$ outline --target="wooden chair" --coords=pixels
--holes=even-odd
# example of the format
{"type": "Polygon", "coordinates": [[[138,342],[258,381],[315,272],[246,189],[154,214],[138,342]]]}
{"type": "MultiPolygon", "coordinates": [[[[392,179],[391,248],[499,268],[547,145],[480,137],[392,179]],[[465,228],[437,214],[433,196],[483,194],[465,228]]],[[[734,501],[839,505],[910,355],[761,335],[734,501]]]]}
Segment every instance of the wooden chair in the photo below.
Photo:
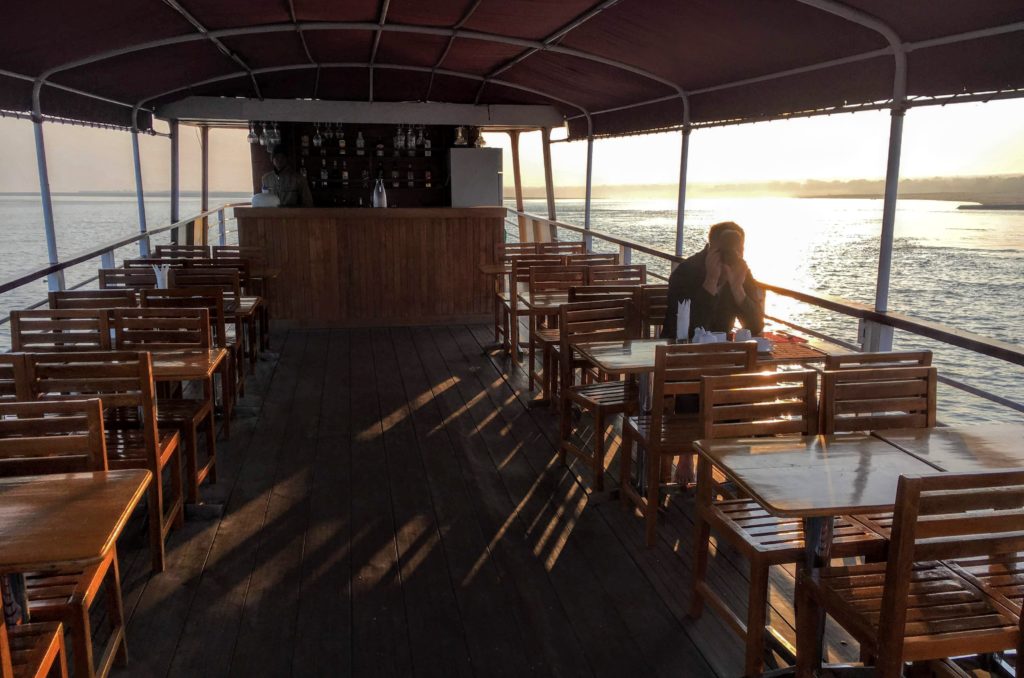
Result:
{"type": "Polygon", "coordinates": [[[598,491],[605,489],[603,480],[606,452],[606,431],[608,418],[617,414],[629,415],[636,412],[638,405],[638,394],[635,381],[599,381],[587,384],[575,384],[574,373],[577,364],[572,343],[592,341],[621,341],[639,337],[639,326],[635,307],[631,299],[619,298],[566,304],[560,307],[559,322],[559,364],[561,387],[561,442],[559,450],[560,460],[565,463],[568,452],[581,459],[591,468],[594,478],[594,488],[598,491]],[[589,452],[572,441],[573,405],[592,414],[594,422],[594,436],[593,451],[589,452]]]}
{"type": "Polygon", "coordinates": [[[26,382],[24,373],[25,367],[25,354],[10,352],[8,353],[0,353],[0,402],[7,402],[31,399],[31,394],[26,388],[26,382]]]}
{"type": "Polygon", "coordinates": [[[502,263],[511,257],[529,255],[535,255],[539,253],[538,248],[538,243],[532,242],[504,242],[495,244],[495,262],[502,263]]]}
{"type": "Polygon", "coordinates": [[[544,254],[573,255],[586,253],[584,241],[552,241],[550,242],[542,242],[536,243],[538,254],[544,254]]]}
{"type": "Polygon", "coordinates": [[[115,428],[107,425],[105,432],[108,462],[110,469],[147,469],[153,474],[147,498],[151,547],[154,572],[161,572],[164,568],[164,543],[170,529],[183,525],[183,492],[178,432],[158,429],[157,414],[151,357],[148,352],[109,351],[92,353],[35,353],[26,355],[26,374],[32,394],[37,400],[62,400],[100,397],[107,411],[116,411],[121,408],[138,408],[140,428],[115,428]],[[170,496],[165,499],[162,480],[165,469],[170,473],[170,496]]]}
{"type": "Polygon", "coordinates": [[[606,301],[618,299],[630,299],[639,310],[639,288],[631,285],[607,285],[593,286],[588,285],[569,288],[569,303],[589,301],[606,301]]]}
{"type": "Polygon", "coordinates": [[[1019,606],[1008,605],[1006,597],[990,589],[963,568],[943,561],[971,557],[996,558],[1024,551],[1024,470],[1002,470],[988,473],[942,473],[924,476],[903,476],[898,481],[894,522],[887,562],[843,567],[826,567],[800,572],[797,588],[797,676],[811,677],[820,660],[820,647],[816,646],[819,611],[823,609],[856,639],[880,678],[895,678],[903,674],[903,663],[1014,649],[1024,657],[1019,606]]]}
{"type": "Polygon", "coordinates": [[[67,290],[50,292],[48,296],[49,308],[57,310],[76,309],[89,309],[125,307],[138,307],[138,298],[136,292],[130,289],[111,289],[109,290],[67,290]]]}
{"type": "Polygon", "coordinates": [[[651,413],[627,418],[623,426],[623,448],[620,464],[620,497],[624,506],[635,505],[645,519],[645,538],[648,546],[653,546],[657,537],[657,518],[664,467],[674,457],[682,457],[680,463],[690,470],[694,453],[693,442],[701,437],[702,430],[697,413],[674,413],[676,396],[699,396],[702,375],[719,375],[753,371],[756,364],[756,344],[751,342],[657,346],[656,350],[651,413]],[[632,485],[633,452],[638,444],[645,452],[645,475],[636,480],[646,490],[641,494],[632,485]]]}
{"type": "MultiPolygon", "coordinates": [[[[209,311],[205,308],[143,308],[139,309],[114,309],[115,346],[117,350],[149,350],[186,349],[209,350],[212,344],[209,311]]],[[[211,378],[203,381],[202,398],[170,397],[159,397],[158,426],[177,429],[182,437],[186,461],[186,489],[188,503],[196,503],[199,498],[199,485],[207,478],[216,483],[216,434],[214,418],[214,386],[211,378]],[[200,466],[198,458],[198,430],[205,425],[207,462],[200,466]]],[[[128,422],[137,424],[137,411],[133,410],[123,414],[128,422]]]]}
{"type": "MultiPolygon", "coordinates": [[[[763,665],[769,570],[772,565],[800,563],[804,558],[802,523],[799,519],[778,518],[770,514],[754,500],[744,498],[716,500],[712,464],[702,457],[698,465],[697,494],[696,551],[690,615],[695,618],[701,615],[704,602],[709,602],[718,614],[745,642],[745,676],[759,676],[763,665]],[[721,542],[728,543],[748,559],[750,566],[747,616],[744,621],[707,585],[706,578],[712,529],[721,542]]],[[[701,383],[701,425],[703,439],[785,435],[812,435],[817,433],[817,374],[811,370],[774,373],[703,377],[701,383]]],[[[886,546],[885,539],[854,520],[836,518],[832,554],[836,558],[859,556],[876,559],[883,556],[886,546]]]]}
{"type": "Polygon", "coordinates": [[[58,623],[41,623],[21,624],[9,630],[0,615],[0,678],[68,678],[63,626],[58,623]]]}
{"type": "Polygon", "coordinates": [[[99,269],[98,273],[100,289],[106,290],[115,289],[147,289],[156,288],[157,284],[155,273],[150,267],[144,268],[127,268],[99,269]]]}
{"type": "MultiPolygon", "coordinates": [[[[553,364],[552,359],[553,352],[559,341],[559,330],[553,326],[552,317],[557,317],[557,310],[555,316],[543,316],[531,311],[528,318],[529,326],[528,365],[529,387],[533,388],[535,382],[539,381],[543,393],[552,395],[557,383],[553,371],[548,368],[553,364]],[[539,372],[535,359],[538,346],[541,350],[543,363],[539,372]]],[[[570,288],[586,284],[586,266],[535,266],[530,269],[528,288],[530,297],[542,295],[565,295],[567,300],[570,288]]]]}
{"type": "MultiPolygon", "coordinates": [[[[503,321],[503,309],[509,302],[508,294],[505,288],[507,284],[505,276],[499,274],[494,277],[494,338],[496,344],[501,340],[504,332],[503,321]]],[[[510,259],[521,256],[533,256],[537,254],[537,243],[531,242],[502,242],[495,244],[494,257],[494,262],[502,264],[508,263],[510,259]]],[[[504,341],[509,341],[507,334],[504,341]]]]}
{"type": "Polygon", "coordinates": [[[934,427],[936,422],[937,369],[933,367],[879,367],[881,368],[826,370],[823,374],[821,406],[822,410],[822,432],[828,434],[843,432],[901,428],[934,427]]]}
{"type": "Polygon", "coordinates": [[[225,363],[222,374],[225,437],[230,437],[230,423],[237,395],[244,395],[245,372],[238,368],[242,357],[242,349],[236,325],[226,323],[223,290],[217,287],[156,290],[143,290],[141,294],[142,308],[180,309],[203,308],[209,312],[212,345],[228,349],[228,359],[225,363]]]}
{"type": "Polygon", "coordinates": [[[609,285],[646,285],[646,265],[641,264],[635,265],[590,265],[588,272],[588,284],[592,286],[609,285]]]}
{"type": "Polygon", "coordinates": [[[856,369],[890,367],[926,367],[932,365],[932,353],[929,349],[918,351],[857,352],[842,354],[832,354],[826,355],[824,369],[829,370],[856,369]]]}
{"type": "Polygon", "coordinates": [[[495,297],[496,309],[500,309],[499,313],[503,330],[513,361],[518,363],[519,339],[519,319],[527,314],[519,302],[518,295],[520,291],[528,290],[530,271],[531,266],[550,266],[561,265],[564,261],[564,257],[557,255],[524,255],[510,258],[511,262],[510,289],[497,292],[495,297]]]}
{"type": "Polygon", "coordinates": [[[568,265],[582,265],[586,266],[599,265],[618,265],[619,262],[617,254],[603,253],[582,253],[584,254],[565,255],[565,263],[568,265]]]}
{"type": "Polygon", "coordinates": [[[643,285],[640,294],[640,308],[643,337],[655,337],[660,336],[667,310],[668,285],[643,285]]]}
{"type": "Polygon", "coordinates": [[[205,245],[188,245],[184,244],[170,243],[155,246],[155,253],[157,257],[211,257],[211,250],[209,246],[205,245]]]}
{"type": "Polygon", "coordinates": [[[253,370],[258,356],[257,321],[257,309],[261,302],[259,298],[244,298],[241,293],[241,277],[237,269],[220,267],[190,267],[170,271],[169,286],[173,288],[220,288],[223,292],[224,311],[227,317],[235,319],[234,325],[238,333],[237,337],[250,361],[250,369],[253,370]]]}
{"type": "Polygon", "coordinates": [[[12,311],[10,315],[12,350],[29,352],[84,351],[109,350],[112,345],[108,312],[101,309],[73,309],[67,310],[39,309],[12,311]]]}
{"type": "MultiPolygon", "coordinates": [[[[67,567],[54,571],[24,573],[29,615],[33,620],[62,623],[68,629],[72,642],[75,676],[107,676],[115,660],[122,666],[127,664],[124,615],[116,547],[112,545],[100,562],[82,567],[67,567]],[[101,590],[105,591],[106,611],[111,629],[98,661],[93,658],[93,633],[90,613],[98,600],[101,590]]],[[[69,401],[0,403],[0,477],[106,471],[108,467],[101,400],[94,399],[69,401]]]]}
{"type": "Polygon", "coordinates": [[[170,268],[183,268],[191,264],[192,259],[188,257],[155,257],[143,258],[130,258],[122,260],[122,267],[126,269],[136,269],[151,270],[151,266],[167,266],[170,268]]]}

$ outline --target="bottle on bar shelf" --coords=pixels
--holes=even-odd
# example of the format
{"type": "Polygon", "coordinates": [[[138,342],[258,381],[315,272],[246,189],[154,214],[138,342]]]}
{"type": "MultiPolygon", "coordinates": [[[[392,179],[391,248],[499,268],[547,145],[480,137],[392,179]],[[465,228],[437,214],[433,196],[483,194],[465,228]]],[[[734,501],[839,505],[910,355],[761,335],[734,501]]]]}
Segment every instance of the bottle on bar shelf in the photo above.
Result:
{"type": "Polygon", "coordinates": [[[399,185],[399,171],[396,169],[392,169],[391,173],[392,185],[393,188],[397,188],[399,185]]]}
{"type": "Polygon", "coordinates": [[[423,141],[424,157],[431,157],[432,153],[431,149],[432,149],[431,141],[427,132],[424,135],[423,141]]]}
{"type": "Polygon", "coordinates": [[[349,180],[349,173],[347,167],[347,161],[342,161],[342,167],[341,174],[342,184],[347,187],[349,180]]]}
{"type": "Polygon", "coordinates": [[[412,188],[414,185],[414,173],[413,169],[410,164],[407,169],[407,187],[412,188]]]}
{"type": "Polygon", "coordinates": [[[425,170],[425,188],[432,188],[432,175],[430,170],[425,170]]]}
{"type": "Polygon", "coordinates": [[[346,140],[344,135],[344,131],[341,123],[339,123],[337,134],[339,154],[343,156],[347,155],[347,149],[346,140]]]}
{"type": "Polygon", "coordinates": [[[357,132],[356,145],[356,155],[360,156],[364,155],[365,141],[362,135],[361,131],[357,132]]]}

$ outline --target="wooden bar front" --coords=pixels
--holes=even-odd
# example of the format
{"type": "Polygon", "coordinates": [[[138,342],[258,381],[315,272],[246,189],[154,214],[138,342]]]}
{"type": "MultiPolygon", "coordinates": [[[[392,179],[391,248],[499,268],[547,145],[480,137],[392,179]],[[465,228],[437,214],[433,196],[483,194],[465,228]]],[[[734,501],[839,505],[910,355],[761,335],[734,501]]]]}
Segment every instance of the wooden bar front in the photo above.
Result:
{"type": "Polygon", "coordinates": [[[479,273],[478,264],[492,260],[495,246],[503,238],[504,207],[479,208],[402,208],[380,209],[338,208],[236,208],[240,243],[244,246],[259,246],[266,252],[266,268],[280,271],[266,290],[273,316],[289,324],[308,327],[410,325],[484,320],[493,313],[489,279],[479,273]]]}

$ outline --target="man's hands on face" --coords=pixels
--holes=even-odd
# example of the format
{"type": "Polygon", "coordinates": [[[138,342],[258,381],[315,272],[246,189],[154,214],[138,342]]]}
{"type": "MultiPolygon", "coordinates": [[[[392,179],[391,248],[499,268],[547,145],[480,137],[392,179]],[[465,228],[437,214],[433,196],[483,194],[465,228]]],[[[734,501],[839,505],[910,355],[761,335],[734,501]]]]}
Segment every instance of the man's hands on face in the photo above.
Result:
{"type": "Polygon", "coordinates": [[[724,266],[722,263],[719,251],[713,251],[708,254],[705,262],[706,270],[706,274],[703,286],[706,291],[712,295],[717,295],[723,272],[724,266]]]}
{"type": "Polygon", "coordinates": [[[746,294],[744,288],[744,284],[748,271],[747,263],[742,259],[738,259],[735,263],[730,266],[723,265],[722,275],[731,291],[736,303],[741,304],[746,300],[746,294]]]}

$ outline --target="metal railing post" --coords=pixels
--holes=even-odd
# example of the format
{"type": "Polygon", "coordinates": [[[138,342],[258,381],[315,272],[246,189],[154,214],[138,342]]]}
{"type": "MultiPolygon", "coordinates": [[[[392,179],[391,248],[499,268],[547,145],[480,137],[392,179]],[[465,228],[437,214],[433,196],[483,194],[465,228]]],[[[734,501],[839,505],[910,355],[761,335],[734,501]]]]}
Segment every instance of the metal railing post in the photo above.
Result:
{"type": "Polygon", "coordinates": [[[218,225],[219,245],[223,246],[227,244],[227,237],[226,226],[225,211],[223,207],[217,210],[218,225]]]}
{"type": "MultiPolygon", "coordinates": [[[[139,133],[137,128],[133,125],[132,134],[132,146],[138,210],[139,226],[140,235],[147,235],[147,226],[141,166],[139,139],[139,133]]],[[[148,236],[139,240],[139,248],[140,256],[145,257],[149,256],[150,248],[150,244],[148,236]]]]}
{"type": "MultiPolygon", "coordinates": [[[[170,130],[170,223],[177,223],[180,218],[180,170],[179,147],[179,125],[178,120],[172,118],[169,122],[170,130]]],[[[173,242],[178,243],[178,232],[176,228],[171,234],[173,242]]]]}
{"type": "MultiPolygon", "coordinates": [[[[588,232],[591,228],[591,212],[592,190],[593,150],[594,141],[592,136],[587,136],[587,143],[585,196],[584,227],[588,232]]],[[[585,250],[588,252],[592,251],[592,236],[588,233],[584,233],[583,238],[585,245],[585,250]]]]}
{"type": "Polygon", "coordinates": [[[632,261],[632,248],[626,245],[619,245],[619,257],[621,265],[630,265],[632,261]]]}
{"type": "MultiPolygon", "coordinates": [[[[553,180],[553,175],[550,140],[550,128],[545,127],[541,130],[542,134],[542,149],[544,168],[547,209],[548,214],[547,218],[552,221],[557,219],[555,198],[553,180]]],[[[552,225],[550,228],[550,240],[557,240],[557,231],[552,225]]]]}
{"type": "Polygon", "coordinates": [[[113,250],[105,250],[101,255],[101,264],[102,268],[109,269],[116,268],[116,262],[115,255],[113,250]]]}
{"type": "Polygon", "coordinates": [[[687,177],[688,151],[691,128],[685,126],[682,131],[680,161],[680,170],[678,194],[677,215],[675,247],[675,254],[682,257],[683,251],[683,247],[687,177]]]}
{"type": "MultiPolygon", "coordinates": [[[[56,240],[52,200],[49,182],[41,115],[33,115],[33,123],[42,207],[44,227],[49,265],[53,265],[59,262],[56,240]]],[[[58,271],[47,276],[48,289],[53,292],[65,289],[65,284],[63,271],[58,271]]]]}

